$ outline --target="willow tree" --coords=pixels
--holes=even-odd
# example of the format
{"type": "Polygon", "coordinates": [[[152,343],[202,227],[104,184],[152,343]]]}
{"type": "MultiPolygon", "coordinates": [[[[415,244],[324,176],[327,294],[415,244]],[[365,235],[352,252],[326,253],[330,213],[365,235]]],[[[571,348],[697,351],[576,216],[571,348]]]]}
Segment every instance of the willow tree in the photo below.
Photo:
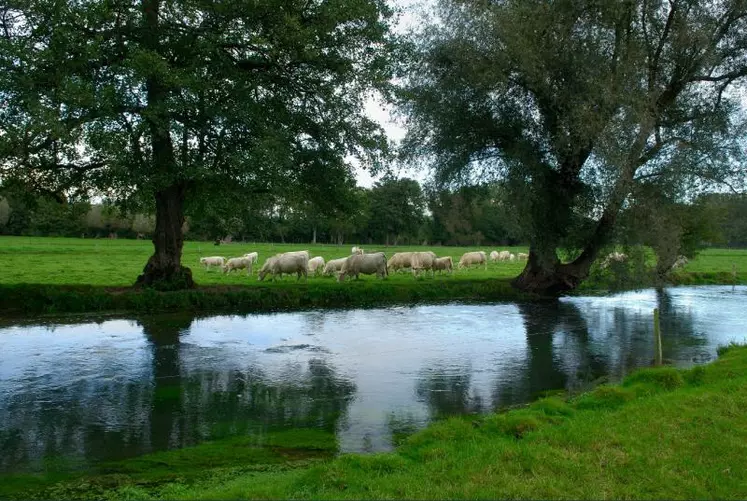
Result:
{"type": "Polygon", "coordinates": [[[747,74],[747,1],[629,0],[619,2],[527,0],[477,1],[441,0],[438,5],[436,21],[412,37],[413,61],[404,67],[402,88],[403,108],[410,127],[403,149],[410,157],[433,166],[439,182],[463,183],[477,175],[499,178],[510,195],[531,246],[527,265],[513,285],[520,289],[551,294],[573,289],[588,276],[588,270],[612,232],[619,214],[632,200],[629,195],[646,183],[678,194],[703,189],[732,175],[738,170],[739,105],[732,90],[747,74]],[[558,259],[559,248],[575,248],[577,257],[568,263],[558,259]]]}
{"type": "Polygon", "coordinates": [[[387,144],[382,131],[362,114],[362,100],[374,89],[385,90],[389,79],[392,42],[389,29],[391,13],[383,0],[204,1],[200,0],[7,0],[0,9],[0,177],[17,178],[35,187],[73,192],[93,190],[115,201],[146,197],[155,208],[154,252],[137,282],[141,284],[170,288],[193,286],[190,270],[181,265],[185,203],[200,197],[220,197],[225,190],[239,185],[264,192],[283,189],[303,179],[306,166],[324,172],[324,165],[351,154],[375,163],[387,144]]]}

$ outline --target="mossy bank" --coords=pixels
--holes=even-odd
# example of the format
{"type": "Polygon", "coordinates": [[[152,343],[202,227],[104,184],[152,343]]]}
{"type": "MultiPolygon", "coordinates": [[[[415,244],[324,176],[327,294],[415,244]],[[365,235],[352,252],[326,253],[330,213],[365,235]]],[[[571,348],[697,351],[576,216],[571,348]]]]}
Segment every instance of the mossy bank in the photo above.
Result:
{"type": "Polygon", "coordinates": [[[291,283],[263,286],[205,286],[190,290],[163,292],[147,289],[102,287],[98,286],[0,285],[0,314],[10,317],[33,314],[125,312],[153,313],[178,311],[248,313],[319,308],[350,308],[453,301],[500,301],[537,299],[534,295],[522,293],[512,288],[507,279],[483,279],[484,280],[432,281],[419,280],[406,283],[392,283],[384,281],[362,281],[350,283],[325,282],[321,283],[291,283]]]}

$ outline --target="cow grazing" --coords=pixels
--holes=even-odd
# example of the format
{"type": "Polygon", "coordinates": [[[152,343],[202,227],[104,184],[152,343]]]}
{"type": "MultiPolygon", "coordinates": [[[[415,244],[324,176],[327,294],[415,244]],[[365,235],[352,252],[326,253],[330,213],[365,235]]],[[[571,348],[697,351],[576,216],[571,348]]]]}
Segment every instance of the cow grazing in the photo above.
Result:
{"type": "Polygon", "coordinates": [[[242,256],[243,257],[238,257],[229,259],[223,267],[223,271],[225,274],[229,273],[234,270],[246,269],[248,275],[252,274],[252,270],[253,260],[250,258],[242,256]]]}
{"type": "Polygon", "coordinates": [[[435,253],[428,251],[424,252],[413,252],[411,258],[411,266],[413,275],[417,276],[419,272],[424,271],[426,272],[430,270],[433,276],[435,276],[435,271],[433,267],[433,264],[436,258],[435,253]]]}
{"type": "Polygon", "coordinates": [[[221,256],[211,256],[209,257],[204,257],[200,258],[200,264],[205,266],[206,270],[209,270],[211,266],[215,266],[222,267],[225,265],[226,258],[221,256]]]}
{"type": "Polygon", "coordinates": [[[341,271],[343,264],[347,258],[348,257],[330,260],[324,265],[323,275],[328,276],[341,271]]]}
{"type": "Polygon", "coordinates": [[[410,268],[412,267],[412,258],[413,252],[400,252],[396,253],[388,260],[387,265],[388,270],[395,272],[401,269],[410,268]]]}
{"type": "Polygon", "coordinates": [[[434,274],[437,269],[440,272],[447,271],[451,274],[453,271],[453,264],[451,256],[447,256],[445,257],[441,257],[434,260],[433,266],[434,274]]]}
{"type": "Polygon", "coordinates": [[[298,281],[302,275],[306,279],[308,275],[308,251],[299,251],[280,254],[273,256],[266,260],[259,272],[257,280],[262,281],[268,274],[272,275],[273,282],[278,276],[282,277],[283,274],[289,274],[296,273],[298,281]]]}
{"type": "Polygon", "coordinates": [[[343,282],[347,276],[352,276],[358,279],[360,274],[375,274],[382,279],[388,275],[387,268],[387,261],[384,252],[376,252],[378,253],[352,255],[345,260],[342,266],[341,271],[338,277],[338,281],[343,282]]]}
{"type": "Polygon", "coordinates": [[[308,272],[315,275],[320,272],[324,271],[325,264],[324,257],[318,256],[311,258],[308,262],[308,272]]]}
{"type": "Polygon", "coordinates": [[[487,261],[485,252],[481,251],[465,252],[460,259],[459,264],[459,268],[469,267],[470,266],[483,264],[487,270],[487,261]]]}

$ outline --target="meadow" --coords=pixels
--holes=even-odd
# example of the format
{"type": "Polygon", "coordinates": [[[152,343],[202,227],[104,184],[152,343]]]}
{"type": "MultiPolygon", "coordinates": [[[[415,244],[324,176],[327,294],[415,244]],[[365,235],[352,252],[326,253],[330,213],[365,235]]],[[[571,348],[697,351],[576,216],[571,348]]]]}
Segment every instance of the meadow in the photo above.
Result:
{"type": "MultiPolygon", "coordinates": [[[[208,242],[185,242],[182,263],[191,268],[198,287],[189,291],[160,292],[131,288],[153,251],[150,240],[0,237],[0,313],[15,317],[41,313],[45,314],[136,311],[149,313],[188,310],[198,312],[228,312],[243,313],[324,307],[368,307],[392,304],[446,301],[511,301],[537,299],[534,295],[523,293],[512,288],[509,281],[519,274],[525,265],[522,261],[488,263],[487,268],[480,266],[447,273],[417,277],[408,272],[393,273],[385,280],[363,274],[359,280],[348,280],[340,284],[333,276],[310,276],[306,281],[287,276],[275,282],[268,280],[258,281],[257,272],[264,260],[278,252],[307,249],[312,256],[320,255],[326,260],[349,255],[351,246],[253,243],[238,243],[216,246],[208,242]],[[226,274],[215,268],[207,270],[198,263],[201,256],[236,257],[252,251],[259,252],[259,264],[249,276],[243,269],[226,274]]],[[[747,249],[706,249],[670,278],[672,284],[722,284],[747,283],[747,249]]],[[[596,270],[576,293],[587,294],[657,285],[649,272],[637,275],[613,265],[608,271],[596,270]]],[[[389,256],[396,252],[428,249],[440,256],[451,256],[456,262],[465,251],[482,250],[489,252],[497,247],[386,246],[363,246],[367,252],[382,251],[389,256]]],[[[500,247],[516,254],[528,251],[527,247],[500,247]]]]}
{"type": "MultiPolygon", "coordinates": [[[[149,240],[55,238],[49,237],[0,237],[0,259],[3,263],[4,270],[0,277],[0,284],[30,284],[125,286],[132,285],[152,253],[152,244],[149,240]]],[[[341,246],[328,245],[248,243],[234,243],[215,246],[209,242],[188,241],[184,244],[182,263],[192,269],[194,279],[200,285],[259,285],[257,277],[258,265],[254,269],[254,277],[249,277],[241,270],[225,274],[214,268],[208,271],[199,264],[199,257],[218,255],[228,258],[255,251],[259,253],[260,265],[267,258],[279,252],[307,249],[312,256],[321,256],[326,260],[349,256],[352,243],[341,246]]],[[[481,279],[492,278],[512,278],[520,273],[526,263],[516,262],[489,263],[487,272],[482,268],[455,271],[453,275],[437,275],[435,280],[457,280],[461,278],[481,279]]],[[[488,253],[496,247],[434,247],[426,247],[440,256],[452,256],[456,264],[462,253],[473,250],[484,250],[488,253]]],[[[427,249],[414,246],[364,246],[366,252],[384,251],[388,257],[397,252],[427,249]]],[[[413,281],[413,276],[407,272],[390,275],[389,280],[395,283],[413,281]]],[[[502,247],[514,253],[528,252],[528,247],[502,247]]],[[[334,282],[334,277],[310,277],[309,281],[334,282]]],[[[285,283],[296,282],[296,278],[287,276],[280,281],[285,283]]],[[[372,276],[362,275],[361,280],[377,280],[372,276]]],[[[267,279],[262,285],[270,285],[267,279]]]]}
{"type": "MultiPolygon", "coordinates": [[[[2,236],[0,240],[0,261],[4,267],[0,277],[0,284],[94,285],[98,286],[119,287],[132,285],[152,253],[152,244],[149,240],[56,238],[52,237],[16,237],[2,236]]],[[[255,266],[252,278],[242,270],[224,274],[217,269],[206,270],[199,263],[199,257],[219,255],[229,258],[255,251],[259,252],[260,267],[266,258],[279,252],[306,249],[313,256],[321,256],[326,260],[348,256],[352,245],[249,243],[233,243],[216,246],[209,242],[187,241],[184,245],[182,264],[191,268],[196,282],[205,286],[228,285],[253,285],[273,286],[270,281],[259,282],[256,277],[259,266],[255,266]]],[[[747,279],[747,249],[729,249],[711,248],[703,251],[686,265],[682,272],[703,275],[731,274],[735,268],[740,281],[747,279]]],[[[496,279],[511,279],[521,272],[526,263],[518,261],[489,263],[486,271],[482,266],[456,271],[452,274],[436,274],[435,281],[496,279]]],[[[527,246],[507,247],[483,246],[464,247],[363,245],[366,252],[383,251],[389,256],[397,252],[420,250],[432,250],[439,256],[452,256],[456,264],[460,256],[467,251],[482,250],[488,253],[492,250],[508,250],[516,254],[529,251],[527,246]]],[[[411,282],[415,278],[409,273],[390,274],[389,281],[396,284],[411,282]]],[[[335,282],[334,277],[309,277],[310,282],[335,282]]],[[[287,276],[278,281],[282,284],[296,283],[295,277],[287,276]]],[[[372,276],[361,275],[361,281],[378,280],[372,276]]]]}
{"type": "Polygon", "coordinates": [[[334,437],[294,429],[290,449],[284,437],[268,438],[269,450],[246,441],[216,442],[179,450],[163,452],[102,466],[99,471],[73,473],[64,478],[13,474],[0,477],[0,497],[11,499],[46,498],[61,499],[505,499],[744,499],[747,495],[747,422],[742,413],[747,404],[747,346],[733,346],[720,349],[720,357],[713,363],[684,370],[667,367],[643,369],[628,376],[620,385],[603,385],[578,396],[554,395],[505,413],[446,419],[402,440],[395,452],[366,455],[350,454],[329,459],[335,448],[334,437]]]}

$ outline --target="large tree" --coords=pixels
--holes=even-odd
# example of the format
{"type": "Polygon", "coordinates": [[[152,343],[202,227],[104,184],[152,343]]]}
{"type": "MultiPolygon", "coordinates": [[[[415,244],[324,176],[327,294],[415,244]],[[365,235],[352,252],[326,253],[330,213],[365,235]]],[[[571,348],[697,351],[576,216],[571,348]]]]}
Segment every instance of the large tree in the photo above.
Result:
{"type": "Polygon", "coordinates": [[[19,178],[32,185],[55,190],[96,190],[115,200],[141,199],[155,208],[154,251],[137,283],[172,288],[192,286],[191,270],[181,266],[185,204],[203,197],[221,197],[226,187],[237,185],[262,193],[280,192],[307,177],[304,168],[315,169],[315,175],[325,175],[315,157],[327,160],[355,154],[370,163],[378,161],[387,141],[379,127],[363,115],[361,102],[373,89],[387,90],[392,44],[389,30],[390,12],[383,0],[251,0],[109,0],[105,1],[7,0],[0,11],[0,177],[19,178]]]}
{"type": "Polygon", "coordinates": [[[417,181],[407,178],[398,179],[388,175],[381,180],[375,183],[369,195],[371,218],[369,222],[369,229],[377,241],[385,241],[386,245],[397,245],[401,240],[406,239],[411,241],[417,238],[418,230],[424,219],[425,199],[421,187],[417,181]]]}
{"type": "Polygon", "coordinates": [[[589,268],[612,233],[618,216],[636,187],[646,184],[685,196],[728,178],[740,169],[738,101],[731,90],[747,75],[747,1],[633,0],[602,2],[595,0],[531,0],[469,1],[440,0],[436,21],[413,37],[413,58],[403,73],[403,109],[411,125],[403,149],[410,157],[432,165],[440,182],[468,183],[478,173],[501,179],[530,239],[529,263],[513,284],[520,289],[552,294],[575,288],[588,274],[589,268]],[[572,262],[561,262],[557,250],[563,247],[578,249],[572,262]]]}

